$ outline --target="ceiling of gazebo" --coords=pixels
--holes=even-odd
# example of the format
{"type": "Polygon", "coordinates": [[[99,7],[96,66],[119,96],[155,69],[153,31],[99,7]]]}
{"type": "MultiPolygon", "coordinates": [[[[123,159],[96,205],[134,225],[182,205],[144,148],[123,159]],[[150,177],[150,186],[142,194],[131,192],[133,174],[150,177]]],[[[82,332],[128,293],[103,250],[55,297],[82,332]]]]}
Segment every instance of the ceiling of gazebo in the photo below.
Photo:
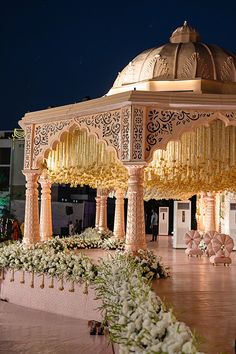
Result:
{"type": "MultiPolygon", "coordinates": [[[[222,121],[216,120],[208,126],[200,126],[193,132],[184,133],[179,141],[172,141],[168,143],[166,150],[155,150],[152,161],[145,169],[145,199],[185,199],[202,191],[211,191],[236,190],[236,126],[225,126],[222,121]]],[[[108,150],[104,143],[98,143],[96,136],[88,135],[86,131],[76,130],[72,133],[67,133],[62,141],[56,144],[55,150],[51,150],[47,159],[47,166],[51,180],[55,183],[66,183],[72,186],[83,185],[88,185],[94,188],[98,187],[112,189],[120,188],[127,189],[128,174],[126,169],[118,160],[114,151],[108,150]]]]}

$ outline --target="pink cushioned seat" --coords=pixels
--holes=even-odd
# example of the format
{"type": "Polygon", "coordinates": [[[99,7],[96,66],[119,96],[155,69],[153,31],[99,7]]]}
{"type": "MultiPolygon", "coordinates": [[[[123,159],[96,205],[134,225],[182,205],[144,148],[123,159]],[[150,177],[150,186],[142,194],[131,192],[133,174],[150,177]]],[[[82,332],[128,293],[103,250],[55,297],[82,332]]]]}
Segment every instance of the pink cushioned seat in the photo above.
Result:
{"type": "Polygon", "coordinates": [[[189,256],[196,255],[197,257],[202,255],[203,254],[202,250],[199,249],[199,244],[201,240],[201,236],[197,230],[189,230],[185,235],[185,243],[187,247],[187,248],[185,251],[185,253],[189,256]]]}
{"type": "Polygon", "coordinates": [[[208,257],[210,257],[214,255],[215,255],[215,253],[212,246],[212,242],[213,238],[217,236],[218,235],[220,234],[216,231],[209,231],[205,233],[203,237],[204,241],[207,246],[206,253],[208,257]]]}
{"type": "Polygon", "coordinates": [[[213,250],[216,254],[210,257],[210,262],[214,265],[219,264],[217,263],[222,263],[225,265],[230,265],[232,261],[230,257],[230,253],[232,252],[234,245],[233,239],[228,235],[223,234],[219,234],[212,239],[212,246],[213,250]]]}

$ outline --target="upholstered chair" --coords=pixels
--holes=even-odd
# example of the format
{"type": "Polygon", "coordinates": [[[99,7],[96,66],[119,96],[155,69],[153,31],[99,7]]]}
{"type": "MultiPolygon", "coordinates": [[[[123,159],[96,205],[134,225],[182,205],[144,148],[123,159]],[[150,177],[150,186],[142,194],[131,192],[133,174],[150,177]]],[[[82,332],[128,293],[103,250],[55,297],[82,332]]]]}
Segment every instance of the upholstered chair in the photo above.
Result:
{"type": "Polygon", "coordinates": [[[209,231],[205,233],[203,237],[205,243],[207,247],[206,251],[206,255],[209,257],[213,256],[214,254],[215,256],[215,253],[212,247],[212,242],[213,238],[217,236],[218,235],[220,234],[216,231],[209,231]]]}
{"type": "Polygon", "coordinates": [[[212,255],[209,260],[213,265],[217,265],[218,263],[222,263],[225,265],[230,265],[232,261],[230,257],[230,253],[232,252],[234,245],[233,239],[228,235],[222,234],[220,234],[215,236],[212,240],[212,246],[213,250],[215,253],[215,255],[212,255]]]}
{"type": "Polygon", "coordinates": [[[187,247],[187,248],[185,251],[185,252],[189,257],[193,255],[197,256],[197,257],[202,255],[203,253],[203,251],[199,249],[199,244],[201,240],[201,236],[199,232],[196,230],[189,230],[185,235],[185,243],[187,247]]]}

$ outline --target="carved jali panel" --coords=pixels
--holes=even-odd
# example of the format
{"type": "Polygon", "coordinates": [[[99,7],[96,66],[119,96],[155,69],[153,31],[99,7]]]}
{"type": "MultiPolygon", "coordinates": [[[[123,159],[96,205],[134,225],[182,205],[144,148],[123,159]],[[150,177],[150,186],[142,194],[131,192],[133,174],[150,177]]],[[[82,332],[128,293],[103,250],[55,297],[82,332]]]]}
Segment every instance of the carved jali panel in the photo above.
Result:
{"type": "Polygon", "coordinates": [[[105,112],[88,116],[76,117],[75,120],[79,125],[81,127],[88,127],[89,131],[97,134],[99,138],[103,139],[107,142],[109,146],[113,146],[119,153],[120,149],[120,143],[121,121],[121,113],[119,109],[115,111],[105,112]]]}
{"type": "Polygon", "coordinates": [[[122,108],[122,113],[121,132],[121,160],[126,161],[130,159],[130,138],[131,118],[131,107],[127,107],[123,109],[122,108]]]}
{"type": "Polygon", "coordinates": [[[200,120],[206,123],[215,117],[216,113],[212,112],[208,112],[182,111],[160,110],[153,108],[147,112],[146,133],[145,152],[145,156],[147,159],[153,147],[155,146],[155,149],[160,148],[164,148],[168,141],[178,138],[180,134],[185,131],[189,130],[190,126],[195,122],[200,120]]]}
{"type": "Polygon", "coordinates": [[[59,121],[51,123],[41,124],[35,126],[34,146],[33,147],[33,161],[35,162],[38,156],[42,153],[45,148],[49,147],[50,143],[53,138],[57,138],[58,133],[62,132],[64,128],[68,127],[72,122],[71,120],[62,120],[64,121],[59,121]]]}
{"type": "Polygon", "coordinates": [[[141,160],[143,157],[143,148],[144,138],[143,140],[144,132],[144,112],[143,108],[139,107],[134,107],[133,116],[133,124],[132,143],[132,160],[141,160]]]}
{"type": "Polygon", "coordinates": [[[25,143],[24,160],[24,169],[30,169],[31,167],[31,148],[32,130],[32,126],[28,126],[26,127],[25,136],[25,143]]]}

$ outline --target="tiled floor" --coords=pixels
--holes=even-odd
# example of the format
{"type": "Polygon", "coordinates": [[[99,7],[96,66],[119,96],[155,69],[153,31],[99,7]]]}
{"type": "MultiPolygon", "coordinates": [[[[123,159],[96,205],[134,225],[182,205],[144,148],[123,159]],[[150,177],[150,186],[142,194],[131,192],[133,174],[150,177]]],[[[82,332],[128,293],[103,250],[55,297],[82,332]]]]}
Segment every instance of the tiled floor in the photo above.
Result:
{"type": "MultiPolygon", "coordinates": [[[[166,280],[158,280],[154,282],[154,288],[157,294],[168,303],[173,305],[175,313],[179,319],[185,322],[205,340],[199,348],[207,354],[217,354],[221,353],[234,354],[233,342],[236,337],[236,252],[232,253],[233,263],[230,267],[219,266],[213,267],[206,257],[198,258],[189,258],[185,255],[184,250],[173,250],[171,246],[171,237],[161,236],[158,242],[148,242],[149,248],[163,257],[164,263],[171,267],[171,277],[166,280]]],[[[31,310],[4,302],[0,302],[0,354],[7,354],[108,354],[112,354],[112,349],[105,336],[90,336],[87,321],[74,319],[38,311],[31,310]]],[[[85,253],[97,259],[106,253],[100,250],[86,250],[85,253]]],[[[150,240],[149,235],[146,240],[150,240]]]]}
{"type": "Polygon", "coordinates": [[[171,277],[166,280],[159,280],[154,282],[154,288],[157,294],[168,303],[173,305],[174,311],[178,319],[183,321],[202,338],[203,342],[199,349],[208,354],[217,354],[222,353],[235,354],[234,342],[236,338],[236,250],[231,254],[233,263],[230,267],[225,267],[221,265],[214,267],[209,261],[207,257],[195,258],[197,257],[188,258],[181,249],[173,250],[171,244],[171,237],[162,236],[157,243],[148,243],[149,247],[162,256],[165,264],[169,265],[171,269],[171,277]]]}
{"type": "Polygon", "coordinates": [[[42,311],[32,310],[19,306],[0,301],[0,353],[3,354],[112,354],[112,347],[108,343],[107,336],[91,335],[89,333],[88,321],[75,319],[48,313],[42,311]]]}

